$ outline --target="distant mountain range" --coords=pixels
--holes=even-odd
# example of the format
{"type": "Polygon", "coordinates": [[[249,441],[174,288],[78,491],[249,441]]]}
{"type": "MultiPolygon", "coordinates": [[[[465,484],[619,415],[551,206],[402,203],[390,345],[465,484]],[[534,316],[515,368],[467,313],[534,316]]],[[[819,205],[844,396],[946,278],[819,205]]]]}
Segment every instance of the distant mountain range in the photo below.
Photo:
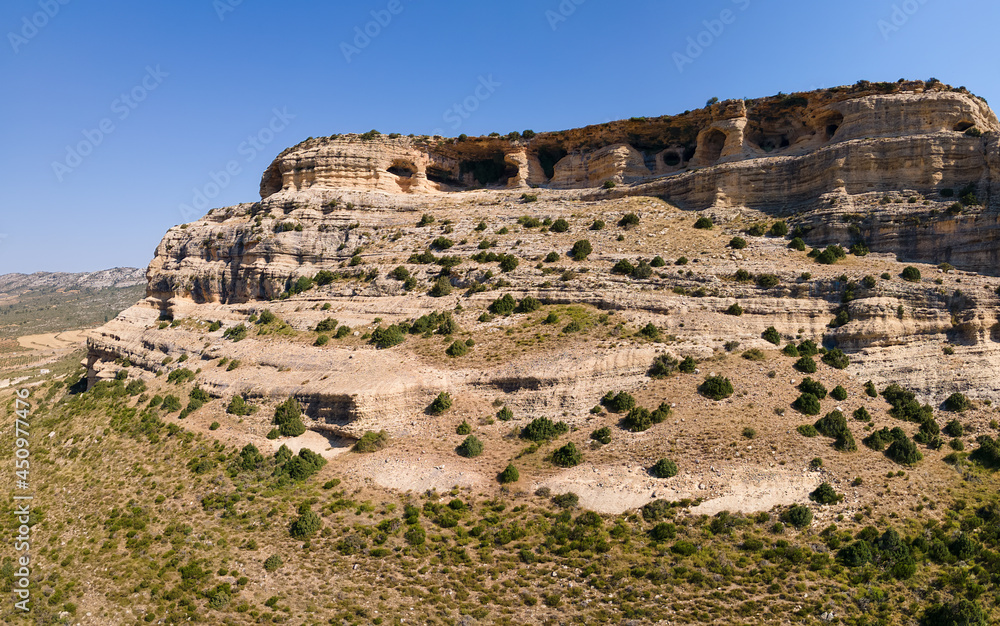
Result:
{"type": "Polygon", "coordinates": [[[30,274],[15,273],[0,275],[0,298],[39,289],[52,290],[100,289],[129,287],[146,283],[145,269],[126,267],[118,267],[110,269],[84,273],[38,272],[30,274]]]}

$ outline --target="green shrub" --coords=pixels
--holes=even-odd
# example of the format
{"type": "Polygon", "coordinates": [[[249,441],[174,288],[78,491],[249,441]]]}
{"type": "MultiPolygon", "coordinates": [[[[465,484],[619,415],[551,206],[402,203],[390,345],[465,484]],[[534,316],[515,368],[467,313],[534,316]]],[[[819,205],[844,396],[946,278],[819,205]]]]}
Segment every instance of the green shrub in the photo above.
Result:
{"type": "Polygon", "coordinates": [[[764,352],[756,348],[752,348],[742,353],[741,357],[750,361],[758,362],[766,360],[766,356],[764,352]]]}
{"type": "Polygon", "coordinates": [[[264,567],[265,571],[269,572],[273,572],[277,570],[282,566],[283,562],[279,555],[271,555],[266,559],[264,563],[264,567]]]}
{"type": "Polygon", "coordinates": [[[277,316],[269,310],[265,309],[264,311],[260,313],[258,320],[258,325],[266,325],[274,323],[278,320],[277,316]]]}
{"type": "Polygon", "coordinates": [[[771,343],[775,345],[780,345],[781,341],[781,335],[773,326],[769,326],[762,334],[762,338],[771,343]]]}
{"type": "Polygon", "coordinates": [[[816,396],[809,393],[802,393],[791,405],[794,409],[805,415],[819,415],[821,408],[819,400],[816,396]]]}
{"type": "Polygon", "coordinates": [[[719,376],[712,376],[706,378],[704,382],[698,388],[699,392],[704,396],[710,399],[717,401],[730,397],[734,392],[730,379],[719,376]]]}
{"type": "Polygon", "coordinates": [[[960,437],[964,435],[964,427],[961,423],[956,420],[951,420],[944,426],[943,432],[948,435],[954,437],[960,437]]]}
{"type": "Polygon", "coordinates": [[[812,512],[808,507],[801,505],[794,505],[784,512],[781,517],[782,521],[793,526],[798,529],[802,529],[811,524],[812,518],[812,512]]]}
{"type": "Polygon", "coordinates": [[[679,371],[683,373],[694,373],[697,366],[697,362],[691,356],[685,356],[681,361],[678,366],[679,371]]]}
{"type": "Polygon", "coordinates": [[[172,395],[168,395],[163,399],[161,407],[166,413],[170,413],[181,410],[182,406],[179,397],[172,395]]]}
{"type": "Polygon", "coordinates": [[[428,410],[431,414],[438,415],[442,414],[452,407],[452,398],[450,394],[446,392],[441,392],[429,406],[428,410]]]}
{"type": "Polygon", "coordinates": [[[804,241],[799,237],[795,237],[788,243],[788,248],[796,250],[801,252],[806,250],[806,246],[804,241]]]}
{"type": "Polygon", "coordinates": [[[544,417],[540,417],[533,420],[521,430],[520,437],[527,440],[535,442],[542,442],[552,440],[569,431],[568,425],[564,422],[553,422],[550,418],[544,417]]]}
{"type": "Polygon", "coordinates": [[[324,346],[328,344],[330,340],[329,336],[325,334],[320,334],[316,339],[313,345],[319,347],[324,346]]]}
{"type": "Polygon", "coordinates": [[[463,420],[463,421],[456,429],[456,434],[461,435],[467,435],[471,434],[471,427],[467,421],[463,420]]]}
{"type": "Polygon", "coordinates": [[[605,222],[597,218],[590,227],[590,230],[598,231],[603,230],[605,226],[605,222]]]}
{"type": "Polygon", "coordinates": [[[831,438],[836,438],[848,430],[845,416],[839,411],[832,411],[816,422],[814,426],[819,433],[831,438]]]}
{"type": "Polygon", "coordinates": [[[759,237],[764,235],[767,230],[767,225],[763,223],[755,223],[745,230],[747,234],[752,236],[759,237]]]}
{"type": "Polygon", "coordinates": [[[482,454],[483,450],[483,445],[481,441],[473,435],[469,435],[458,447],[457,450],[458,454],[467,458],[473,458],[482,454]]]}
{"type": "Polygon", "coordinates": [[[874,398],[879,396],[876,388],[873,382],[869,380],[863,385],[867,396],[874,398]]]}
{"type": "Polygon", "coordinates": [[[916,282],[921,279],[921,275],[920,271],[916,268],[912,266],[908,266],[901,272],[901,277],[905,280],[911,282],[916,282]]]}
{"type": "Polygon", "coordinates": [[[507,253],[500,258],[499,267],[505,273],[513,271],[518,267],[519,263],[518,258],[507,253]]]}
{"type": "Polygon", "coordinates": [[[758,287],[765,288],[771,288],[780,284],[780,278],[773,274],[761,274],[756,277],[756,283],[758,287]]]}
{"type": "Polygon", "coordinates": [[[404,540],[410,545],[415,546],[419,546],[424,544],[426,540],[426,532],[424,528],[418,524],[409,527],[404,534],[404,540]]]}
{"type": "Polygon", "coordinates": [[[799,371],[805,373],[815,373],[817,369],[817,365],[811,357],[805,356],[799,358],[794,365],[794,368],[799,371]]]}
{"type": "Polygon", "coordinates": [[[743,269],[738,269],[734,275],[734,279],[738,282],[749,282],[752,278],[751,274],[747,271],[743,269]]]}
{"type": "Polygon", "coordinates": [[[519,479],[519,472],[513,464],[509,464],[498,476],[498,482],[501,484],[509,484],[517,482],[519,479]]]}
{"type": "Polygon", "coordinates": [[[896,462],[903,465],[911,465],[916,463],[922,459],[922,455],[917,449],[916,444],[911,440],[907,438],[903,439],[895,439],[889,446],[885,453],[887,457],[896,462]]]}
{"type": "Polygon", "coordinates": [[[652,341],[658,341],[661,337],[661,332],[653,323],[649,323],[639,331],[638,334],[652,341]]]}
{"type": "Polygon", "coordinates": [[[609,411],[617,413],[622,413],[627,412],[636,407],[636,402],[634,397],[626,392],[622,391],[615,394],[609,392],[602,401],[609,411]]]}
{"type": "Polygon", "coordinates": [[[252,407],[247,403],[245,401],[243,397],[239,395],[234,395],[227,407],[226,412],[229,414],[240,416],[250,415],[252,407]]]}
{"type": "Polygon", "coordinates": [[[844,369],[851,363],[849,358],[840,348],[834,348],[823,355],[822,360],[824,363],[836,369],[844,369]]]}
{"type": "Polygon", "coordinates": [[[549,229],[552,232],[561,233],[569,231],[569,224],[566,220],[562,218],[557,218],[552,224],[549,229]]]}
{"type": "Polygon", "coordinates": [[[439,276],[435,281],[428,293],[429,296],[434,297],[442,297],[450,295],[454,289],[448,276],[439,276]]]}
{"type": "Polygon", "coordinates": [[[786,222],[782,220],[780,220],[773,224],[770,230],[770,235],[777,237],[784,237],[788,235],[789,229],[786,222]]]}
{"type": "Polygon", "coordinates": [[[577,449],[573,442],[569,442],[562,447],[556,450],[552,454],[552,462],[556,465],[562,467],[573,467],[582,462],[582,455],[577,449]]]}
{"type": "Polygon", "coordinates": [[[290,397],[283,403],[276,408],[273,421],[282,436],[291,437],[296,437],[305,433],[306,429],[301,420],[301,408],[296,398],[290,397]]]}
{"type": "Polygon", "coordinates": [[[418,227],[422,227],[427,226],[434,223],[435,219],[432,215],[424,213],[420,220],[417,224],[418,227]]]}
{"type": "Polygon", "coordinates": [[[515,310],[518,313],[529,313],[538,310],[542,307],[542,302],[531,296],[527,296],[522,299],[515,310]]]}
{"type": "Polygon", "coordinates": [[[699,229],[713,229],[714,225],[713,221],[707,217],[703,216],[698,218],[694,224],[694,228],[699,229]]]}
{"type": "Polygon", "coordinates": [[[838,385],[830,392],[830,396],[836,400],[841,401],[845,400],[847,397],[847,393],[846,389],[842,386],[838,385]]]}
{"type": "Polygon", "coordinates": [[[787,356],[795,358],[801,356],[797,348],[794,343],[789,343],[782,349],[782,353],[787,356]]]}
{"type": "Polygon", "coordinates": [[[821,400],[827,397],[827,391],[821,382],[814,380],[809,377],[805,377],[800,383],[797,388],[800,392],[807,393],[814,395],[817,399],[821,400]]]}
{"type": "Polygon", "coordinates": [[[819,354],[819,349],[817,345],[814,341],[810,340],[805,340],[799,344],[798,349],[800,355],[805,356],[814,356],[819,354]]]}
{"type": "Polygon", "coordinates": [[[943,405],[945,410],[953,412],[964,412],[973,407],[971,402],[964,394],[957,392],[950,395],[945,401],[943,405]]]}
{"type": "Polygon", "coordinates": [[[740,237],[733,237],[730,241],[728,245],[731,248],[737,250],[741,250],[747,247],[747,243],[746,240],[740,237]]]}
{"type": "Polygon", "coordinates": [[[469,349],[465,342],[459,341],[454,341],[446,350],[446,354],[450,357],[459,357],[464,356],[469,353],[469,349]]]}
{"type": "Polygon", "coordinates": [[[376,330],[372,332],[371,343],[380,349],[387,349],[400,344],[404,342],[406,337],[401,328],[394,324],[387,327],[379,326],[376,330]]]}
{"type": "Polygon", "coordinates": [[[650,470],[655,477],[662,478],[670,478],[676,476],[678,473],[678,467],[674,461],[667,459],[661,459],[654,464],[650,470]]]}
{"type": "Polygon", "coordinates": [[[854,419],[864,422],[870,422],[873,418],[865,407],[861,407],[854,411],[853,415],[854,419]]]}
{"type": "Polygon", "coordinates": [[[575,242],[570,252],[570,256],[576,261],[584,261],[593,251],[591,244],[588,240],[580,240],[575,242]]]}
{"type": "Polygon", "coordinates": [[[823,482],[820,486],[809,494],[809,499],[820,504],[834,504],[843,500],[843,495],[837,493],[831,485],[827,482],[823,482]]]}
{"type": "Polygon", "coordinates": [[[335,338],[340,339],[344,338],[351,333],[351,328],[346,325],[341,325],[337,330],[336,335],[335,333],[335,338]]]}
{"type": "Polygon", "coordinates": [[[555,263],[560,259],[560,255],[556,252],[553,251],[548,253],[545,258],[543,262],[550,263],[555,263]]]}
{"type": "Polygon", "coordinates": [[[818,436],[818,432],[816,428],[811,424],[804,424],[797,427],[797,432],[802,435],[810,438],[818,436]]]}
{"type": "Polygon", "coordinates": [[[611,436],[611,430],[607,427],[603,427],[592,432],[590,436],[591,439],[598,442],[603,445],[606,445],[610,443],[612,439],[611,436]]]}
{"type": "Polygon", "coordinates": [[[572,508],[577,506],[579,502],[579,496],[571,491],[566,493],[553,496],[551,500],[554,505],[560,508],[572,508]]]}
{"type": "Polygon", "coordinates": [[[509,407],[505,406],[496,413],[497,420],[506,421],[510,421],[514,419],[514,416],[512,411],[509,407]]]}
{"type": "Polygon", "coordinates": [[[677,359],[668,354],[660,354],[655,357],[653,362],[647,373],[648,376],[655,379],[659,379],[667,377],[677,370],[678,366],[677,359]]]}
{"type": "Polygon", "coordinates": [[[744,313],[744,309],[737,303],[734,303],[727,308],[725,312],[728,315],[736,316],[740,316],[744,313]]]}
{"type": "Polygon", "coordinates": [[[320,530],[322,526],[322,520],[315,512],[308,510],[299,515],[291,524],[289,530],[291,537],[298,539],[302,539],[310,537],[320,530]]]}
{"type": "Polygon", "coordinates": [[[352,449],[354,452],[363,453],[373,453],[388,447],[389,443],[389,435],[384,429],[376,433],[372,431],[367,431],[355,444],[352,449]]]}
{"type": "Polygon", "coordinates": [[[625,214],[619,221],[618,225],[623,228],[628,229],[638,225],[640,222],[640,218],[634,213],[625,214]]]}
{"type": "Polygon", "coordinates": [[[498,315],[507,315],[512,314],[516,307],[516,303],[513,297],[509,294],[504,294],[502,297],[498,298],[492,302],[488,310],[491,312],[498,315]]]}
{"type": "Polygon", "coordinates": [[[603,186],[602,184],[603,189],[611,189],[616,187],[616,182],[612,180],[608,180],[604,181],[603,186]]]}

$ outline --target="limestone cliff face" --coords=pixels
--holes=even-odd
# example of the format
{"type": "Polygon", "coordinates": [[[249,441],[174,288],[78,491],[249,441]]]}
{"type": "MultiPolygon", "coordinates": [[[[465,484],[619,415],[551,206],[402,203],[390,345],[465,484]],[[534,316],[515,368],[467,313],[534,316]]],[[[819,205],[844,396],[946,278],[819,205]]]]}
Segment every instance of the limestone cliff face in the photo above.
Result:
{"type": "Polygon", "coordinates": [[[996,155],[988,156],[991,139],[964,135],[971,128],[986,134],[1000,130],[997,118],[984,101],[964,91],[919,82],[871,85],[863,82],[854,86],[747,101],[728,101],[676,116],[637,118],[586,128],[522,137],[441,138],[386,136],[375,133],[310,139],[282,153],[267,169],[261,183],[261,198],[283,191],[314,189],[349,189],[398,193],[430,193],[462,190],[475,187],[518,188],[534,185],[559,189],[595,188],[609,181],[619,184],[649,183],[640,191],[660,194],[672,201],[693,208],[728,205],[797,207],[825,193],[881,190],[899,178],[899,184],[926,191],[946,185],[991,179],[996,155]]]}

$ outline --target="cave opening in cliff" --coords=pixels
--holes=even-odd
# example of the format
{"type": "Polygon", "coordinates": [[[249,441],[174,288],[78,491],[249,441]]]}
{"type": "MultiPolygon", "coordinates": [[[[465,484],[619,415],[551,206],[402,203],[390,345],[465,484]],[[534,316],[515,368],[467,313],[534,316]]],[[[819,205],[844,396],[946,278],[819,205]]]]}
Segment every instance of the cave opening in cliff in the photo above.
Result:
{"type": "Polygon", "coordinates": [[[676,152],[666,152],[663,157],[664,164],[669,167],[674,167],[678,166],[681,162],[681,156],[676,152]]]}
{"type": "Polygon", "coordinates": [[[502,152],[498,152],[490,158],[486,159],[463,161],[460,164],[460,175],[472,174],[475,181],[481,185],[485,185],[496,184],[502,180],[505,182],[510,177],[507,173],[508,169],[508,165],[505,160],[505,156],[502,152]]]}
{"type": "Polygon", "coordinates": [[[567,151],[558,146],[543,146],[538,148],[537,157],[545,175],[548,179],[552,179],[555,173],[554,171],[555,165],[567,155],[567,151]]]}
{"type": "Polygon", "coordinates": [[[393,161],[392,165],[388,168],[388,172],[402,178],[409,178],[416,174],[418,170],[415,164],[409,161],[398,159],[393,161]]]}
{"type": "Polygon", "coordinates": [[[844,119],[843,115],[838,112],[834,112],[834,113],[821,122],[825,125],[825,140],[828,141],[832,140],[842,124],[844,119]]]}
{"type": "Polygon", "coordinates": [[[704,136],[703,145],[703,158],[706,163],[714,163],[721,158],[723,149],[726,141],[726,134],[718,130],[713,130],[704,136]]]}
{"type": "Polygon", "coordinates": [[[460,181],[455,178],[452,172],[444,168],[431,166],[427,168],[426,175],[428,180],[435,183],[454,186],[464,186],[460,181]]]}
{"type": "Polygon", "coordinates": [[[505,160],[505,167],[502,178],[502,182],[505,184],[510,184],[510,181],[520,176],[520,168],[518,164],[509,160],[505,160]]]}
{"type": "Polygon", "coordinates": [[[965,132],[976,125],[972,122],[967,120],[963,120],[954,126],[954,130],[958,132],[965,132]]]}

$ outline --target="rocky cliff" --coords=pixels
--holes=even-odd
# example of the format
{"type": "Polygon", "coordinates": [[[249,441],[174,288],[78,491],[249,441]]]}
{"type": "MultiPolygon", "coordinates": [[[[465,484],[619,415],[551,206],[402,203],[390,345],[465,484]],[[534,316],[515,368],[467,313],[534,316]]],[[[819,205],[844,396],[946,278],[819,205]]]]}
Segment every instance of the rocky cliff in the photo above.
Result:
{"type": "Polygon", "coordinates": [[[224,208],[168,231],[147,271],[147,299],[103,328],[90,342],[91,380],[110,375],[123,357],[151,373],[171,371],[181,355],[243,363],[237,373],[212,367],[198,376],[218,396],[277,398],[296,394],[308,407],[315,427],[354,437],[378,427],[404,433],[419,425],[423,407],[440,391],[460,392],[488,405],[500,393],[510,404],[542,414],[584,414],[608,386],[640,384],[654,353],[718,360],[733,346],[768,348],[760,332],[772,325],[787,339],[811,339],[852,353],[852,374],[882,383],[903,381],[935,401],[956,390],[1000,401],[1000,387],[991,373],[1000,360],[996,286],[997,230],[998,121],[985,102],[963,90],[923,83],[861,84],[849,87],[749,101],[727,101],[678,116],[630,120],[558,133],[452,140],[370,134],[308,140],[280,154],[263,175],[260,201],[224,208]],[[435,312],[451,311],[463,332],[505,354],[501,361],[451,359],[416,339],[390,351],[374,350],[366,339],[380,326],[435,312]],[[483,313],[505,291],[596,322],[602,311],[615,316],[617,326],[602,318],[599,343],[521,337],[527,328],[483,313]],[[760,237],[753,224],[771,224],[779,216],[812,245],[865,244],[838,265],[822,265],[787,246],[785,237],[760,237]],[[262,327],[240,342],[226,341],[221,334],[267,309],[283,319],[282,333],[262,327]],[[316,324],[332,315],[352,329],[336,348],[314,346],[316,324]],[[666,261],[638,278],[623,276],[617,262],[655,259],[666,261]],[[647,345],[627,338],[649,323],[671,339],[664,345],[647,345]],[[901,281],[902,261],[924,262],[922,282],[901,281]],[[777,277],[776,287],[734,280],[736,270],[777,277]],[[566,254],[582,238],[594,247],[586,261],[572,261],[566,254]],[[716,222],[711,231],[693,229],[694,208],[716,222]],[[956,352],[954,367],[939,368],[943,346],[956,352]],[[733,235],[750,241],[743,252],[726,247],[733,235]],[[631,212],[640,224],[614,224],[631,212]],[[726,315],[735,302],[748,314],[726,315]],[[835,315],[846,312],[847,322],[830,325],[835,315]],[[517,261],[497,267],[504,256],[517,261]]]}

